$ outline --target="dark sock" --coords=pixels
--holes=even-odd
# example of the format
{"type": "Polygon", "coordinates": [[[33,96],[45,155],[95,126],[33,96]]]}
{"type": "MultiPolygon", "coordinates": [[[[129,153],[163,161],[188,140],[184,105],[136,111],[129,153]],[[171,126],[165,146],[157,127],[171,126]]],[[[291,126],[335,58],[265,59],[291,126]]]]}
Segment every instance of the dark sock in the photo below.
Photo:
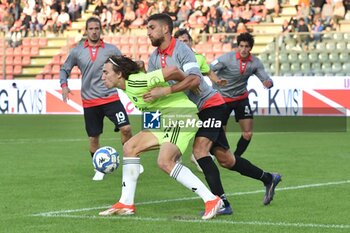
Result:
{"type": "MultiPolygon", "coordinates": [[[[216,165],[210,156],[206,156],[198,160],[197,161],[199,165],[203,171],[206,180],[213,194],[218,196],[220,197],[225,194],[224,193],[223,187],[221,182],[220,173],[216,165]]],[[[226,198],[227,203],[229,204],[227,200],[226,198]]]]}
{"type": "Polygon", "coordinates": [[[240,157],[241,157],[241,156],[246,150],[250,142],[250,140],[246,140],[242,135],[237,143],[237,147],[234,153],[235,156],[240,157]]]}
{"type": "Polygon", "coordinates": [[[95,152],[91,152],[90,150],[91,159],[93,157],[94,153],[95,152]]]}
{"type": "Polygon", "coordinates": [[[272,174],[268,172],[263,172],[263,174],[260,180],[264,183],[265,186],[270,183],[271,183],[272,179],[272,174]]]}
{"type": "Polygon", "coordinates": [[[224,203],[225,208],[226,207],[230,206],[230,203],[229,203],[225,194],[222,194],[220,197],[224,203]]]}
{"type": "Polygon", "coordinates": [[[254,179],[261,180],[264,184],[265,185],[270,182],[271,182],[272,178],[272,175],[269,173],[265,172],[261,169],[257,167],[251,163],[247,160],[243,158],[239,157],[236,156],[236,162],[234,166],[229,170],[231,170],[239,172],[241,175],[249,177],[254,179]]]}

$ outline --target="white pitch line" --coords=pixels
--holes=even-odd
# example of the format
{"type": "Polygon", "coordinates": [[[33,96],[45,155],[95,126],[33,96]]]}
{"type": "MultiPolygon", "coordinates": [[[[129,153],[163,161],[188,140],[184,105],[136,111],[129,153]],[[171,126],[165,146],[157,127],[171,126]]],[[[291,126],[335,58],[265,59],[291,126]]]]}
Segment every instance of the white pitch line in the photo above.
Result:
{"type": "MultiPolygon", "coordinates": [[[[24,144],[39,143],[60,142],[73,142],[86,141],[89,139],[85,138],[50,138],[52,139],[44,138],[28,139],[24,139],[1,139],[0,141],[0,145],[3,144],[12,144],[10,143],[17,144],[24,144]]],[[[115,139],[113,138],[105,138],[102,140],[107,141],[115,141],[115,139]]]]}
{"type": "Polygon", "coordinates": [[[154,222],[167,222],[171,221],[178,222],[197,223],[218,224],[245,225],[266,226],[286,227],[307,228],[316,228],[337,229],[350,229],[350,225],[342,224],[326,224],[304,223],[300,223],[278,222],[273,222],[251,221],[232,221],[228,220],[212,219],[208,221],[197,219],[190,219],[168,218],[159,218],[132,216],[103,216],[75,215],[71,215],[64,214],[60,215],[51,215],[45,217],[58,217],[67,218],[90,219],[97,219],[120,220],[126,220],[154,222]]]}
{"type": "MultiPolygon", "coordinates": [[[[46,212],[34,214],[31,216],[36,216],[49,217],[53,216],[58,217],[64,214],[71,213],[88,211],[108,208],[111,206],[109,205],[107,206],[103,206],[87,208],[76,209],[66,210],[62,210],[46,212]]],[[[320,187],[334,185],[339,185],[346,184],[350,183],[350,180],[345,180],[343,181],[336,181],[334,182],[320,183],[303,185],[286,187],[280,188],[276,188],[276,191],[280,191],[293,190],[311,188],[316,187],[320,187]]],[[[171,199],[159,200],[150,201],[135,203],[135,205],[145,205],[156,204],[172,202],[188,201],[191,200],[199,199],[199,197],[186,197],[182,198],[171,199]]],[[[254,194],[260,193],[264,193],[266,191],[264,190],[257,190],[255,191],[239,192],[227,194],[225,195],[230,196],[236,196],[254,194]]]]}

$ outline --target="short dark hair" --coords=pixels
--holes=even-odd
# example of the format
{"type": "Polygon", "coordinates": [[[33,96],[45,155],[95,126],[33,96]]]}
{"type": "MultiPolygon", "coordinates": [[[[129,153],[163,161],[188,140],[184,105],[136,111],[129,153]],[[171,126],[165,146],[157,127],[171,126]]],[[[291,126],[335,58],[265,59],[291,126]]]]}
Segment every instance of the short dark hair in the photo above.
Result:
{"type": "Polygon", "coordinates": [[[100,19],[96,17],[93,16],[87,19],[85,28],[87,31],[88,27],[88,24],[92,22],[97,22],[99,25],[101,30],[102,28],[102,27],[100,19]]]}
{"type": "Polygon", "coordinates": [[[246,32],[247,33],[241,33],[237,38],[237,44],[239,47],[240,42],[245,41],[243,42],[248,42],[249,45],[252,49],[254,45],[254,39],[252,35],[250,33],[246,32]]]}
{"type": "Polygon", "coordinates": [[[183,35],[187,35],[190,41],[194,41],[193,40],[190,34],[187,29],[183,28],[179,29],[179,30],[175,32],[174,37],[174,38],[178,38],[183,35]]]}
{"type": "Polygon", "coordinates": [[[140,68],[138,64],[136,62],[129,58],[125,56],[121,55],[113,55],[107,59],[105,63],[111,63],[113,66],[113,70],[115,73],[120,72],[121,72],[123,77],[127,80],[128,80],[129,75],[134,74],[140,72],[140,68]]]}
{"type": "Polygon", "coordinates": [[[173,29],[173,22],[171,18],[168,14],[164,13],[157,13],[159,14],[154,14],[148,17],[147,22],[152,21],[150,20],[161,21],[163,23],[164,23],[168,26],[170,34],[172,35],[173,29]]]}

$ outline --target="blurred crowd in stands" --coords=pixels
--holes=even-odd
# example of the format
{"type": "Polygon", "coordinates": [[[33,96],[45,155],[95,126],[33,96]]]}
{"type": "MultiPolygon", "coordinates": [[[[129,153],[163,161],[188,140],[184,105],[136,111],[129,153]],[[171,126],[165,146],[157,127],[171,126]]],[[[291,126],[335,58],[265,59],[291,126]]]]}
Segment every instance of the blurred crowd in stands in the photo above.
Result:
{"type": "Polygon", "coordinates": [[[139,0],[109,0],[105,1],[99,0],[52,0],[0,0],[0,28],[2,32],[9,40],[11,45],[15,47],[22,37],[33,36],[44,36],[48,33],[58,35],[59,33],[63,34],[66,29],[84,13],[91,3],[94,7],[93,14],[101,19],[105,34],[127,33],[133,28],[145,28],[147,17],[155,13],[167,12],[173,19],[175,27],[187,28],[190,32],[195,31],[199,33],[242,33],[250,30],[249,24],[257,24],[261,22],[273,23],[275,18],[280,16],[283,5],[294,5],[297,13],[284,22],[281,31],[282,33],[297,32],[310,32],[310,35],[300,36],[298,40],[306,45],[312,40],[321,40],[323,35],[319,34],[324,30],[338,30],[340,20],[344,19],[350,8],[350,0],[247,0],[139,0]]]}

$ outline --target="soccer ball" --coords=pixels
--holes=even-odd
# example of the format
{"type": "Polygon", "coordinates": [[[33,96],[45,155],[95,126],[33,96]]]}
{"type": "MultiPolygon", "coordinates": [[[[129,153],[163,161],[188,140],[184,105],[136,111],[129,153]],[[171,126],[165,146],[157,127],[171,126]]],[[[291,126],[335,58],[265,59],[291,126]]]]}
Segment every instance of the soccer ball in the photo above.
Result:
{"type": "Polygon", "coordinates": [[[93,165],[95,169],[103,173],[111,173],[116,169],[118,168],[119,164],[119,153],[113,148],[109,146],[105,146],[100,148],[94,153],[93,158],[93,165]]]}

